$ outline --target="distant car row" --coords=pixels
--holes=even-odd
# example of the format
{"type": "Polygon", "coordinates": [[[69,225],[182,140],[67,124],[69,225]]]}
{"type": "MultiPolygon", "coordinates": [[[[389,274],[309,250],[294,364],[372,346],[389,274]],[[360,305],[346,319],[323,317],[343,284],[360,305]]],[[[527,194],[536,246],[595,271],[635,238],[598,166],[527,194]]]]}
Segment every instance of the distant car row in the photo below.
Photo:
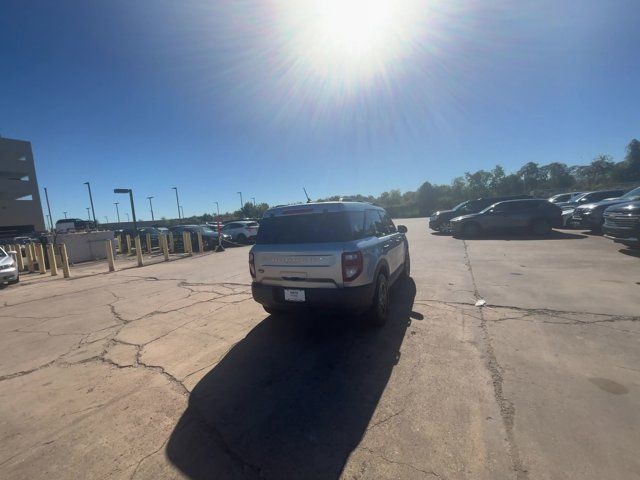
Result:
{"type": "Polygon", "coordinates": [[[546,234],[553,228],[571,227],[588,229],[594,232],[603,232],[608,238],[631,247],[640,247],[640,187],[627,191],[618,189],[587,192],[572,192],[556,195],[548,199],[532,198],[528,196],[521,196],[482,198],[463,202],[452,209],[436,212],[430,217],[429,228],[441,232],[449,232],[458,237],[476,237],[486,233],[519,230],[525,230],[536,235],[546,234]]]}

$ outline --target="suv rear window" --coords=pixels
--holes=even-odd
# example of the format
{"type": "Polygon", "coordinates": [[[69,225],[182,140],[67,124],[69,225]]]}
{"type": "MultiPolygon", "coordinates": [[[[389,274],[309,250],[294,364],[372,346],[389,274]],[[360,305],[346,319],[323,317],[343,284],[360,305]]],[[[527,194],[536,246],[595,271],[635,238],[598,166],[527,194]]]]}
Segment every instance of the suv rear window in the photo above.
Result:
{"type": "Polygon", "coordinates": [[[361,237],[364,223],[364,212],[360,211],[334,212],[271,217],[266,217],[261,221],[256,240],[256,244],[295,244],[341,242],[349,241],[361,237]]]}

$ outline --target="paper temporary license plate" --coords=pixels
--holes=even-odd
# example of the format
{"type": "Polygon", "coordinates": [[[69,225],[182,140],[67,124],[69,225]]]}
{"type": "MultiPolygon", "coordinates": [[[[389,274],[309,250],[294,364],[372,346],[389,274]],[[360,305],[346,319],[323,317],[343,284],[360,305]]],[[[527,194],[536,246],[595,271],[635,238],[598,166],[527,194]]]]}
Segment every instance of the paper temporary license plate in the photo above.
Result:
{"type": "Polygon", "coordinates": [[[284,289],[284,297],[285,301],[298,302],[305,302],[305,291],[301,289],[284,289]]]}

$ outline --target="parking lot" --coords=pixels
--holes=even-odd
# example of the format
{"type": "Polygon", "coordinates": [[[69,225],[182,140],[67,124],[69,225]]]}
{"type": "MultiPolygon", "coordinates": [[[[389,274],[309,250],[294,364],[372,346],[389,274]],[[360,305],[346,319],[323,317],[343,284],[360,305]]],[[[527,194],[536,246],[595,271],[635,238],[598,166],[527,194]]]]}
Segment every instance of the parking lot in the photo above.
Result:
{"type": "Polygon", "coordinates": [[[426,218],[397,221],[408,226],[413,278],[395,285],[391,318],[383,328],[372,328],[360,319],[334,315],[269,316],[251,298],[246,247],[103,274],[13,286],[0,291],[0,477],[5,479],[74,478],[113,479],[337,478],[398,479],[640,479],[640,349],[640,258],[603,237],[561,230],[546,237],[498,237],[463,241],[428,231],[426,218]]]}

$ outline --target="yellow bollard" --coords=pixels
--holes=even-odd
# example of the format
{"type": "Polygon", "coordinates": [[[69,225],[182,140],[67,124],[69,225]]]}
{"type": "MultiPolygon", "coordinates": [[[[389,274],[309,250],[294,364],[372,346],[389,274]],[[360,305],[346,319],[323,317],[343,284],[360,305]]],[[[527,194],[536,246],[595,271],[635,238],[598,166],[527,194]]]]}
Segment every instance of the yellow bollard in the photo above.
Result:
{"type": "Polygon", "coordinates": [[[197,233],[197,236],[199,253],[204,253],[204,247],[202,235],[201,233],[197,233]]]}
{"type": "Polygon", "coordinates": [[[152,252],[152,245],[151,236],[148,232],[146,235],[147,250],[150,255],[152,252]]]}
{"type": "Polygon", "coordinates": [[[114,238],[116,238],[116,245],[117,251],[115,252],[121,254],[123,253],[122,246],[122,240],[120,235],[118,235],[114,238]]]}
{"type": "Polygon", "coordinates": [[[70,271],[67,251],[66,246],[65,244],[60,244],[59,247],[64,278],[69,278],[70,276],[70,271]]]}
{"type": "Polygon", "coordinates": [[[131,238],[129,234],[127,234],[126,237],[127,255],[133,255],[131,242],[131,238]]]}
{"type": "Polygon", "coordinates": [[[24,269],[24,262],[22,254],[22,249],[20,244],[16,244],[16,254],[17,252],[16,259],[18,269],[21,273],[24,269]]]}
{"type": "Polygon", "coordinates": [[[115,266],[113,250],[113,245],[111,241],[112,240],[105,240],[105,245],[108,263],[109,268],[109,272],[111,272],[115,271],[115,266]]]}
{"type": "Polygon", "coordinates": [[[193,247],[191,237],[191,233],[187,231],[188,232],[184,232],[185,238],[185,252],[188,256],[192,256],[193,254],[193,247]]]}
{"type": "Polygon", "coordinates": [[[167,236],[163,235],[158,238],[161,240],[162,248],[164,256],[164,260],[167,261],[169,260],[169,253],[167,236]]]}
{"type": "Polygon", "coordinates": [[[136,235],[135,240],[135,246],[137,258],[137,261],[138,267],[142,267],[143,265],[142,249],[141,244],[140,237],[136,235]]]}
{"type": "Polygon", "coordinates": [[[49,262],[50,268],[51,276],[56,276],[58,275],[58,271],[57,266],[55,255],[54,246],[53,244],[47,244],[47,254],[49,262]]]}
{"type": "Polygon", "coordinates": [[[172,232],[169,232],[169,247],[170,253],[175,253],[175,248],[174,237],[172,232]]]}
{"type": "Polygon", "coordinates": [[[46,267],[45,261],[44,250],[42,244],[38,244],[36,248],[36,254],[38,263],[39,271],[40,274],[45,274],[47,270],[46,267]]]}
{"type": "Polygon", "coordinates": [[[27,264],[27,270],[31,273],[35,272],[34,267],[34,261],[35,263],[33,245],[29,243],[25,245],[25,249],[27,264]]]}

